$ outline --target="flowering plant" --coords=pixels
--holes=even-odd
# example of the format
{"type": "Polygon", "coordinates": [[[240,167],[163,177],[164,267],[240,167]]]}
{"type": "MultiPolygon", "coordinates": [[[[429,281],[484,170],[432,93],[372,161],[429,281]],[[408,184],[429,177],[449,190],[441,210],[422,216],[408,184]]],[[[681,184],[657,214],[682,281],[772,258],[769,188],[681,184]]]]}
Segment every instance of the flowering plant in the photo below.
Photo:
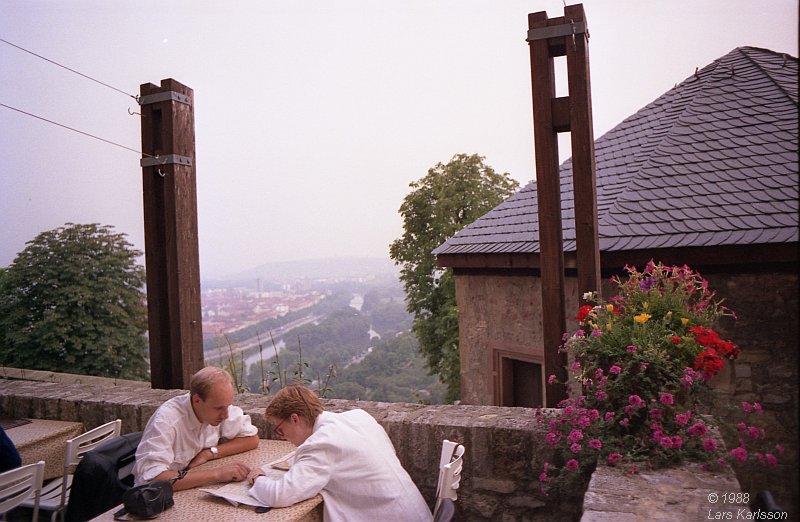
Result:
{"type": "MultiPolygon", "coordinates": [[[[641,466],[653,468],[688,459],[703,462],[708,466],[725,464],[731,460],[744,460],[752,456],[769,465],[777,463],[774,453],[748,453],[745,443],[764,439],[764,430],[744,422],[739,424],[740,446],[724,453],[700,409],[702,398],[710,380],[721,371],[726,360],[733,360],[740,354],[737,345],[720,337],[713,327],[720,317],[736,315],[714,298],[706,280],[688,267],[666,266],[651,261],[642,272],[626,265],[627,278],[615,277],[611,280],[619,292],[606,303],[592,293],[584,295],[584,301],[594,303],[580,307],[576,319],[581,327],[572,334],[565,334],[562,348],[570,358],[569,388],[571,397],[561,403],[557,417],[550,420],[547,441],[558,450],[558,462],[545,464],[540,479],[543,491],[566,488],[584,479],[599,460],[635,473],[641,466]]],[[[762,408],[758,403],[742,403],[746,414],[759,414],[762,408]]]]}

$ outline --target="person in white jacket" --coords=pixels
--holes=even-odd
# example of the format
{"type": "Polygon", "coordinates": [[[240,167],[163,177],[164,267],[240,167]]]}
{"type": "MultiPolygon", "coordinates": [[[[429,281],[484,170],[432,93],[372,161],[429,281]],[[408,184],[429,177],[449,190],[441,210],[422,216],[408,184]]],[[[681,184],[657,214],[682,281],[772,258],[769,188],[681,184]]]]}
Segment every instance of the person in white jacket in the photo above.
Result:
{"type": "Polygon", "coordinates": [[[290,469],[281,479],[262,477],[260,470],[254,470],[248,476],[251,486],[250,494],[268,506],[285,507],[320,494],[323,498],[323,515],[326,522],[422,521],[429,522],[433,519],[430,509],[397,457],[391,441],[384,430],[371,415],[360,409],[339,413],[325,412],[317,396],[305,386],[293,385],[281,389],[268,405],[265,415],[274,425],[273,432],[297,446],[290,469]]]}

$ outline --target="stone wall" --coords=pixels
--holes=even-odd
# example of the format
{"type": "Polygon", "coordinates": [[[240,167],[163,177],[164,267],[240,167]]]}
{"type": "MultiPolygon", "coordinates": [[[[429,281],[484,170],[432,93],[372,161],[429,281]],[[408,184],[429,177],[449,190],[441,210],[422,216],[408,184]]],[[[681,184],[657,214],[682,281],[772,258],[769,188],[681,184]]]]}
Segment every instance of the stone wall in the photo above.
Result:
{"type": "MultiPolygon", "coordinates": [[[[325,409],[332,411],[343,411],[357,407],[365,409],[381,423],[391,438],[401,461],[428,502],[433,505],[438,469],[438,460],[443,439],[459,441],[465,445],[466,451],[458,502],[465,520],[513,522],[579,520],[584,507],[580,500],[545,503],[535,493],[539,488],[538,476],[544,461],[551,459],[552,453],[545,441],[547,425],[535,419],[534,410],[485,406],[430,406],[402,403],[374,403],[339,400],[324,400],[325,409]]],[[[0,415],[20,417],[81,421],[88,429],[117,418],[123,419],[123,433],[142,430],[150,416],[165,400],[185,392],[181,390],[154,390],[137,384],[95,379],[89,384],[64,383],[50,374],[47,382],[0,379],[0,415]]],[[[631,493],[612,486],[622,483],[605,468],[601,479],[593,480],[587,493],[589,521],[611,520],[598,506],[609,501],[618,502],[620,497],[631,493]]],[[[250,415],[262,438],[270,438],[272,434],[263,415],[267,397],[255,394],[239,394],[234,401],[250,415]]],[[[667,496],[651,495],[649,510],[662,510],[672,516],[663,520],[694,520],[694,514],[670,504],[673,500],[667,496]]],[[[706,486],[717,491],[738,490],[735,477],[728,473],[701,477],[706,486]]],[[[657,482],[676,470],[647,474],[657,482]]],[[[557,412],[543,410],[545,418],[557,412]]],[[[624,505],[617,505],[617,512],[622,513],[624,505]]]]}

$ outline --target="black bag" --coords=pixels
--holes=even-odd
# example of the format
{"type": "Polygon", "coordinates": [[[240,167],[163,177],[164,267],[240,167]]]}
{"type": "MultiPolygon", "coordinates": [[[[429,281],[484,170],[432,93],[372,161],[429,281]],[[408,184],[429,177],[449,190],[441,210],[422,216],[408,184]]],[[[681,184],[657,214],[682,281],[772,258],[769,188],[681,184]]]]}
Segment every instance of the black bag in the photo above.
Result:
{"type": "Polygon", "coordinates": [[[123,498],[124,511],[139,518],[152,518],[174,505],[172,481],[158,480],[153,482],[134,487],[125,492],[123,498]]]}

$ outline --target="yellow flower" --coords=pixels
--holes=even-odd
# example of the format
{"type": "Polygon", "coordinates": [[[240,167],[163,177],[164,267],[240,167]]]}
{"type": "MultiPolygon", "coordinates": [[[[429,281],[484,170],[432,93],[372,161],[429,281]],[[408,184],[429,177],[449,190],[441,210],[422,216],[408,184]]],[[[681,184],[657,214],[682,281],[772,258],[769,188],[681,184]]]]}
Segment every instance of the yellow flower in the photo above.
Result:
{"type": "Polygon", "coordinates": [[[613,312],[614,310],[614,305],[612,304],[608,304],[607,303],[606,308],[608,312],[613,312]]]}
{"type": "Polygon", "coordinates": [[[647,301],[644,301],[643,303],[643,307],[644,309],[648,309],[649,305],[647,301]]]}
{"type": "Polygon", "coordinates": [[[607,323],[606,326],[606,330],[610,332],[612,329],[612,325],[611,323],[607,323]]]}
{"type": "Polygon", "coordinates": [[[689,322],[689,318],[681,318],[681,322],[683,325],[687,325],[689,322]]]}
{"type": "Polygon", "coordinates": [[[652,316],[652,315],[647,313],[643,313],[638,315],[634,316],[634,321],[639,324],[643,324],[649,320],[652,316]]]}
{"type": "Polygon", "coordinates": [[[671,319],[673,314],[672,311],[668,311],[666,314],[666,318],[669,319],[671,319]]]}

